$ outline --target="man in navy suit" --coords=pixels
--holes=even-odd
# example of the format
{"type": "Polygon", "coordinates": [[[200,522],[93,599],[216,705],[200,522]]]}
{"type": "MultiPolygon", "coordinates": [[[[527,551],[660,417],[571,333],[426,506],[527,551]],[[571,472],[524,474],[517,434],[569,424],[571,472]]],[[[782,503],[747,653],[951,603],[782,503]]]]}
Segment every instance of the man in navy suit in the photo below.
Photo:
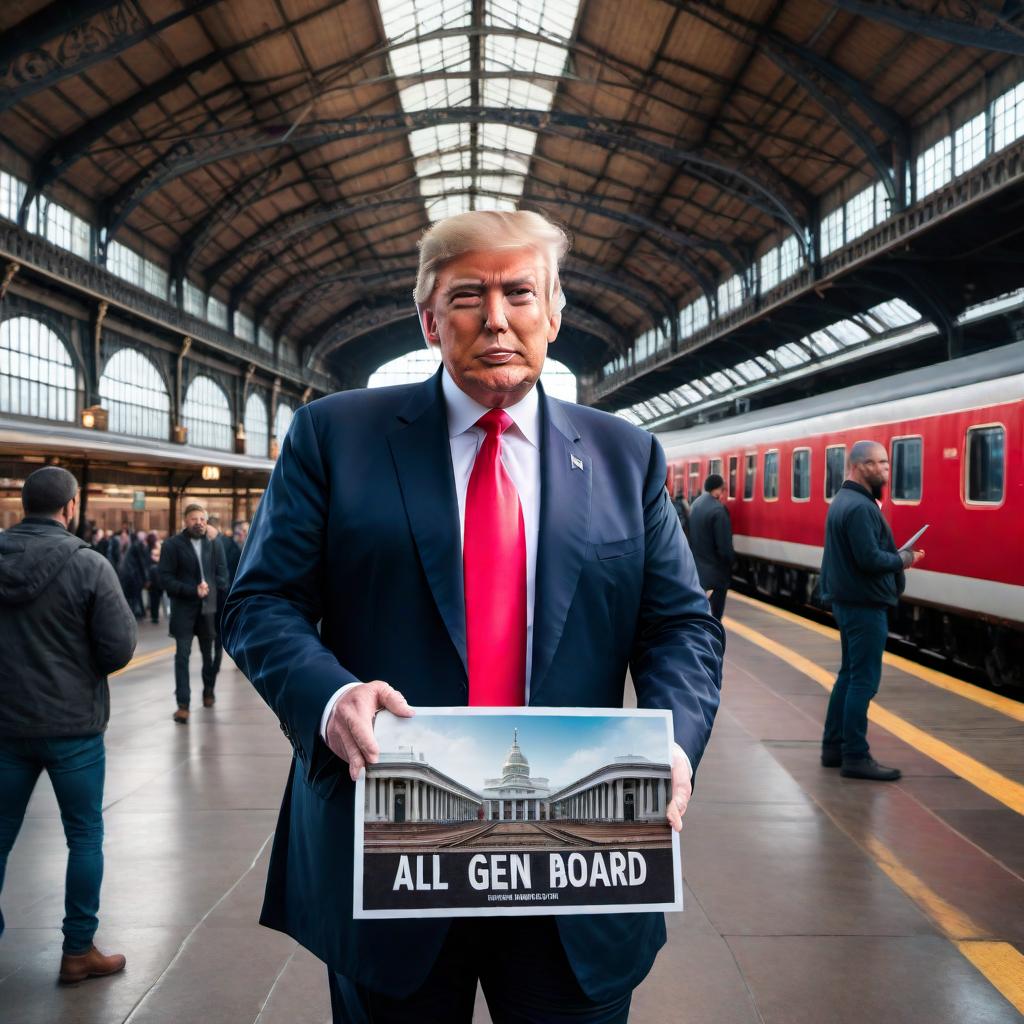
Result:
{"type": "Polygon", "coordinates": [[[335,394],[298,410],[250,532],[224,616],[224,645],[279,718],[295,754],[274,842],[262,923],[287,932],[327,963],[335,1021],[470,1022],[478,979],[495,1021],[626,1021],[632,990],[648,972],[666,934],[661,914],[358,921],[352,919],[353,779],[379,755],[371,722],[380,708],[408,717],[415,705],[511,704],[620,707],[629,669],[640,706],[671,709],[676,739],[668,820],[678,831],[719,701],[723,633],[710,611],[665,488],[665,457],[653,436],[605,413],[549,399],[538,384],[547,349],[560,329],[558,262],[568,248],[564,233],[536,213],[471,212],[435,224],[422,241],[416,299],[425,338],[439,347],[444,367],[425,384],[335,394]]]}

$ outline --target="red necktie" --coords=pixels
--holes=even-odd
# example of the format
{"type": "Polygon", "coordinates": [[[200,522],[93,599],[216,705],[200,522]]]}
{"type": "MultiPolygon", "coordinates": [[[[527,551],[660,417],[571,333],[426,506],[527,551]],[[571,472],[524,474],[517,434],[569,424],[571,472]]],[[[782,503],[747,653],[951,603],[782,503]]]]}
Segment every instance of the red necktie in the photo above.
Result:
{"type": "Polygon", "coordinates": [[[463,554],[470,706],[522,706],[525,702],[526,613],[526,548],[524,524],[518,493],[501,460],[501,435],[513,422],[503,410],[491,410],[475,424],[486,432],[470,477],[466,498],[463,554]]]}

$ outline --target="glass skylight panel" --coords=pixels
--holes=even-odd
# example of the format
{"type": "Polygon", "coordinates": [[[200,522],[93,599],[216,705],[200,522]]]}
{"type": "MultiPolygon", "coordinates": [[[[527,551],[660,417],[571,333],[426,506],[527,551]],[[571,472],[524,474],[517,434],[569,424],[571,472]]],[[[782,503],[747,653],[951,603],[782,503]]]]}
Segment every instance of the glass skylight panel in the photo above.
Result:
{"type": "Polygon", "coordinates": [[[470,53],[469,38],[465,36],[445,36],[396,46],[392,49],[390,55],[393,69],[397,77],[413,76],[426,73],[447,72],[468,72],[470,68],[470,53]]]}
{"type": "Polygon", "coordinates": [[[471,20],[472,0],[378,0],[379,7],[385,32],[390,40],[424,35],[440,30],[468,26],[471,20]]]}
{"type": "Polygon", "coordinates": [[[484,191],[500,193],[513,196],[518,196],[522,194],[524,182],[522,176],[479,174],[477,178],[476,187],[484,191]]]}
{"type": "Polygon", "coordinates": [[[423,196],[437,196],[469,190],[471,186],[472,180],[470,176],[449,176],[422,178],[420,182],[420,191],[423,196]]]}
{"type": "Polygon", "coordinates": [[[480,143],[483,147],[504,152],[521,154],[528,157],[533,153],[536,142],[536,133],[527,129],[504,125],[486,123],[479,126],[480,143]]]}
{"type": "Polygon", "coordinates": [[[805,350],[791,342],[769,351],[768,355],[785,368],[791,368],[810,361],[810,357],[805,350]]]}
{"type": "Polygon", "coordinates": [[[743,375],[748,380],[755,380],[760,379],[766,376],[766,372],[762,366],[755,360],[749,360],[739,364],[735,367],[736,371],[743,375]]]}
{"type": "Polygon", "coordinates": [[[493,78],[484,80],[482,84],[482,97],[484,106],[508,108],[512,109],[549,110],[553,102],[554,94],[550,88],[521,79],[507,79],[493,78]]]}
{"type": "Polygon", "coordinates": [[[468,148],[470,140],[470,124],[462,122],[452,124],[447,124],[411,131],[408,137],[411,150],[414,156],[419,157],[428,154],[436,154],[448,150],[468,148]]]}
{"type": "Polygon", "coordinates": [[[843,346],[851,345],[868,339],[870,335],[863,326],[851,320],[842,320],[831,325],[827,332],[843,346]]]}
{"type": "Polygon", "coordinates": [[[485,15],[487,23],[512,28],[517,27],[525,31],[566,40],[572,37],[580,0],[486,0],[485,15]]]}
{"type": "Polygon", "coordinates": [[[808,345],[816,352],[821,355],[828,355],[838,351],[840,347],[837,341],[831,337],[824,331],[817,331],[802,339],[804,343],[808,345]]]}
{"type": "Polygon", "coordinates": [[[469,105],[471,97],[471,87],[469,79],[445,79],[441,78],[413,84],[399,91],[400,100],[404,110],[408,112],[438,108],[464,106],[469,105]]]}
{"type": "Polygon", "coordinates": [[[483,195],[479,195],[474,198],[474,208],[477,210],[492,210],[504,212],[511,212],[517,210],[516,200],[483,195]]]}
{"type": "Polygon", "coordinates": [[[717,371],[707,375],[704,379],[715,391],[722,391],[729,390],[733,385],[732,381],[721,371],[717,371]]]}
{"type": "Polygon", "coordinates": [[[883,302],[868,310],[868,313],[881,323],[884,329],[893,329],[915,323],[922,319],[921,314],[907,303],[897,298],[883,302]]]}
{"type": "Polygon", "coordinates": [[[555,76],[559,76],[565,71],[567,52],[564,47],[537,40],[500,35],[486,37],[484,51],[485,71],[510,71],[555,76]]]}
{"type": "Polygon", "coordinates": [[[993,138],[994,150],[999,150],[1024,135],[1024,83],[1019,83],[994,101],[992,106],[993,138]]]}
{"type": "Polygon", "coordinates": [[[428,214],[431,220],[435,222],[444,218],[467,212],[470,208],[469,196],[465,193],[441,196],[428,202],[428,214]]]}

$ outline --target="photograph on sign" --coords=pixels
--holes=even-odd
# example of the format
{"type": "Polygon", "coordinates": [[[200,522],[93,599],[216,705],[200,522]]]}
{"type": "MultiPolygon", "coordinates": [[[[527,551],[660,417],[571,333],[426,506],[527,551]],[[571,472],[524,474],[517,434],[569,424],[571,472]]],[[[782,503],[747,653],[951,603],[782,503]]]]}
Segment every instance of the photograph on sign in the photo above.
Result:
{"type": "Polygon", "coordinates": [[[380,759],[360,774],[355,793],[354,915],[355,919],[665,911],[682,909],[679,837],[666,822],[666,807],[671,795],[671,717],[667,711],[627,709],[475,708],[417,708],[414,718],[398,718],[382,711],[374,724],[380,759]]]}

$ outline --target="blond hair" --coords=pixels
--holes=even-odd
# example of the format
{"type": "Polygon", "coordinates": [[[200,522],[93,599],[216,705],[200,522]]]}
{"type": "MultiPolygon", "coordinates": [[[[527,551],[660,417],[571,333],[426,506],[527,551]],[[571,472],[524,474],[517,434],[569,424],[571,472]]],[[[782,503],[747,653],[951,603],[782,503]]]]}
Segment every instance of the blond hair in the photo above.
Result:
{"type": "Polygon", "coordinates": [[[548,273],[548,299],[552,302],[559,290],[558,266],[571,245],[565,230],[542,215],[532,211],[519,210],[515,211],[471,211],[438,221],[423,235],[419,243],[419,264],[413,300],[421,307],[427,304],[434,290],[438,271],[448,262],[467,253],[505,248],[531,247],[540,250],[546,258],[548,273]]]}

